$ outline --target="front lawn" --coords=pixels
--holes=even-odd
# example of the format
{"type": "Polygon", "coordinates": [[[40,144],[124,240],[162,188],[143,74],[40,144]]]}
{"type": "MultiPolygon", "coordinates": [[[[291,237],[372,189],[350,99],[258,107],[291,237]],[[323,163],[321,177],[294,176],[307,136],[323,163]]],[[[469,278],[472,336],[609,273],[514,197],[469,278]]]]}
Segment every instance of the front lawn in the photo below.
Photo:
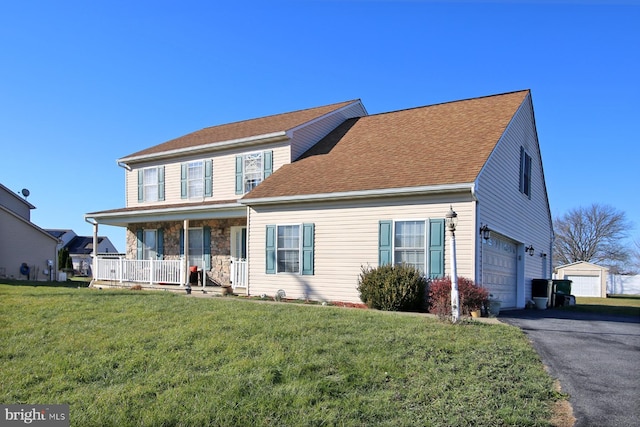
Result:
{"type": "Polygon", "coordinates": [[[371,310],[258,302],[231,298],[197,298],[165,292],[139,291],[113,291],[89,289],[0,285],[0,403],[69,404],[72,426],[95,426],[318,425],[463,426],[550,425],[552,403],[560,398],[532,347],[519,329],[505,325],[468,322],[454,326],[423,315],[378,312],[371,310]]]}
{"type": "Polygon", "coordinates": [[[606,314],[640,317],[640,296],[634,295],[613,295],[606,298],[588,297],[576,297],[576,306],[563,307],[564,310],[599,313],[606,314]]]}

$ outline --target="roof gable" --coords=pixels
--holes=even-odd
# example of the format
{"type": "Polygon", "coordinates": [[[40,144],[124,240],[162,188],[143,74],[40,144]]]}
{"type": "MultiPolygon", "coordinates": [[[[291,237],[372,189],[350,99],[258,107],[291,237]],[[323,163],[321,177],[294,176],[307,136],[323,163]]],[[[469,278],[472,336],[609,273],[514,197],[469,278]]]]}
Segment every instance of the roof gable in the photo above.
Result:
{"type": "Polygon", "coordinates": [[[347,120],[293,163],[282,167],[244,198],[251,199],[414,187],[473,183],[516,112],[528,94],[528,90],[373,115],[347,120]]]}
{"type": "Polygon", "coordinates": [[[166,142],[131,154],[119,160],[121,162],[142,157],[157,155],[178,150],[186,150],[206,145],[255,137],[281,132],[285,132],[300,126],[306,123],[359,101],[353,100],[334,104],[286,113],[274,115],[205,128],[166,142]]]}

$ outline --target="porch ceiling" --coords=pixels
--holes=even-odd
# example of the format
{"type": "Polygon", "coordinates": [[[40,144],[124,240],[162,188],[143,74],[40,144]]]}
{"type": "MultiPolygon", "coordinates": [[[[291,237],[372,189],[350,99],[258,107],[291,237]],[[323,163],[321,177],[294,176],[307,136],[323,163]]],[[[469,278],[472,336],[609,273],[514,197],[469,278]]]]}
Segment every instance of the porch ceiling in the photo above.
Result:
{"type": "Polygon", "coordinates": [[[211,203],[169,205],[162,205],[150,206],[142,208],[125,208],[91,213],[85,214],[85,221],[106,225],[125,227],[129,224],[147,222],[173,221],[228,218],[244,218],[247,214],[247,207],[238,203],[236,200],[211,203]]]}

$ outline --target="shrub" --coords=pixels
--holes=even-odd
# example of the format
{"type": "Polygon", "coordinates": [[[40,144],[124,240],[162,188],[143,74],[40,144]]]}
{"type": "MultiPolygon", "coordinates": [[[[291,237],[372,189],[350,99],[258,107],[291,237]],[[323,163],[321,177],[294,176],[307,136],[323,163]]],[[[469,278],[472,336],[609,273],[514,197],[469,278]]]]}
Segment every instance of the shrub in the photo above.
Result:
{"type": "MultiPolygon", "coordinates": [[[[470,279],[462,277],[458,277],[458,286],[461,314],[469,315],[471,311],[479,310],[488,304],[489,296],[488,290],[476,284],[470,279]]],[[[436,314],[441,318],[445,318],[451,316],[451,280],[449,276],[444,278],[435,279],[430,282],[428,294],[429,296],[429,312],[436,314]]]]}
{"type": "Polygon", "coordinates": [[[427,281],[415,267],[407,264],[399,265],[385,265],[374,268],[370,267],[363,267],[359,277],[358,289],[361,299],[368,307],[386,311],[418,311],[425,308],[425,300],[427,281]]]}

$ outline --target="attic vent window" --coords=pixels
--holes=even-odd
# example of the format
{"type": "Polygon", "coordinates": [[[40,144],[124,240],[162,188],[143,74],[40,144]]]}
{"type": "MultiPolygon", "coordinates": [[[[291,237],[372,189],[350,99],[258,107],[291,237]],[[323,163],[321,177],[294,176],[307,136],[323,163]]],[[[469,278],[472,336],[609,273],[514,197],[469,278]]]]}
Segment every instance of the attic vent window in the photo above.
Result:
{"type": "Polygon", "coordinates": [[[521,193],[531,198],[531,170],[532,160],[531,156],[527,154],[523,147],[521,147],[520,160],[520,183],[519,188],[521,193]]]}

